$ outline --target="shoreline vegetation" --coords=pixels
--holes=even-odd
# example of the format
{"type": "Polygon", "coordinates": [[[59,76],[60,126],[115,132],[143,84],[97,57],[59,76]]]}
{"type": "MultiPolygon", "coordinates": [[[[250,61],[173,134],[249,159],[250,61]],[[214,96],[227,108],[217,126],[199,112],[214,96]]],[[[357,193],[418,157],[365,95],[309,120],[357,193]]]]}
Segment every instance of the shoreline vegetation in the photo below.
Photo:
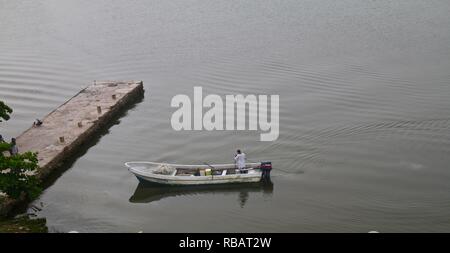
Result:
{"type": "MultiPolygon", "coordinates": [[[[16,204],[27,199],[31,200],[41,192],[39,182],[34,174],[38,167],[37,155],[30,152],[26,152],[22,154],[18,153],[15,137],[11,139],[11,143],[6,142],[0,134],[0,233],[44,233],[48,232],[45,219],[31,219],[27,213],[12,218],[8,216],[12,211],[16,204]]],[[[0,122],[8,121],[13,110],[7,105],[0,100],[0,122]]]]}

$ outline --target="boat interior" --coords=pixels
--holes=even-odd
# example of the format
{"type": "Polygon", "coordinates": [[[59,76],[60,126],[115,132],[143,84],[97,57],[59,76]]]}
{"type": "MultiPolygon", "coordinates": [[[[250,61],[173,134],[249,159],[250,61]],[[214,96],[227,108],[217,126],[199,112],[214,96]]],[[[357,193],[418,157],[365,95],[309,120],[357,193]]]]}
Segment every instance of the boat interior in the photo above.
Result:
{"type": "Polygon", "coordinates": [[[219,176],[230,175],[234,174],[247,173],[249,169],[254,169],[249,167],[244,170],[238,170],[238,169],[234,167],[232,168],[215,169],[213,168],[196,168],[198,169],[192,168],[187,169],[185,168],[176,168],[176,172],[175,175],[178,176],[211,176],[209,175],[215,176],[219,176]]]}

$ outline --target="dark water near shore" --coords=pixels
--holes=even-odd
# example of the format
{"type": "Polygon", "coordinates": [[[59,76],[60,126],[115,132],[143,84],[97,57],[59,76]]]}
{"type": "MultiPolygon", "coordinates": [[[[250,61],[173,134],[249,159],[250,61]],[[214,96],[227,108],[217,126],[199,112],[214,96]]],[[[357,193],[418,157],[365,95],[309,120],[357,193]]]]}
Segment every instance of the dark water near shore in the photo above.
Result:
{"type": "Polygon", "coordinates": [[[405,0],[391,1],[325,0],[281,1],[102,1],[72,0],[22,1],[0,0],[0,97],[15,109],[12,120],[1,126],[1,133],[7,137],[18,135],[37,118],[42,117],[93,80],[114,79],[144,80],[146,92],[144,100],[131,110],[61,176],[34,204],[44,206],[38,215],[47,218],[50,231],[115,232],[366,232],[372,230],[384,232],[421,232],[450,231],[450,72],[450,3],[446,1],[405,0]],[[171,114],[170,99],[177,94],[192,94],[194,86],[202,86],[206,94],[280,94],[280,138],[274,142],[259,142],[259,132],[174,132],[170,125],[171,114]],[[143,187],[124,167],[123,162],[130,160],[164,161],[184,163],[213,162],[229,162],[237,147],[245,150],[250,159],[271,159],[278,170],[273,172],[273,187],[255,186],[180,190],[143,187]]]}

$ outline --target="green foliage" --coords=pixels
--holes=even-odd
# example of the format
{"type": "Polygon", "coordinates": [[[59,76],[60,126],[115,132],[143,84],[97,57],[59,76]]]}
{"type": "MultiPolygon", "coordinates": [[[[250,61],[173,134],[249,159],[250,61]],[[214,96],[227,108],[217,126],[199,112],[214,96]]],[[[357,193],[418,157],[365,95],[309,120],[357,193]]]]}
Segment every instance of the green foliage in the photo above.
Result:
{"type": "MultiPolygon", "coordinates": [[[[38,159],[36,153],[28,152],[11,156],[3,154],[10,149],[10,144],[6,143],[0,143],[0,191],[15,199],[19,198],[23,193],[29,198],[34,198],[38,196],[42,190],[38,179],[35,175],[36,171],[38,168],[38,159]]],[[[13,111],[0,100],[0,119],[9,120],[9,114],[13,111]]]]}
{"type": "Polygon", "coordinates": [[[13,156],[5,156],[0,158],[0,189],[11,197],[16,199],[20,197],[22,193],[26,193],[29,198],[33,198],[37,197],[41,193],[41,189],[39,185],[39,181],[34,173],[38,167],[38,159],[36,153],[26,152],[27,153],[20,154],[13,156]]]}
{"type": "Polygon", "coordinates": [[[3,156],[3,152],[8,151],[10,148],[10,144],[8,143],[0,143],[0,157],[3,156]]]}
{"type": "Polygon", "coordinates": [[[2,122],[2,119],[6,121],[9,120],[10,116],[8,116],[12,113],[12,109],[5,104],[4,102],[0,101],[0,122],[2,122]]]}

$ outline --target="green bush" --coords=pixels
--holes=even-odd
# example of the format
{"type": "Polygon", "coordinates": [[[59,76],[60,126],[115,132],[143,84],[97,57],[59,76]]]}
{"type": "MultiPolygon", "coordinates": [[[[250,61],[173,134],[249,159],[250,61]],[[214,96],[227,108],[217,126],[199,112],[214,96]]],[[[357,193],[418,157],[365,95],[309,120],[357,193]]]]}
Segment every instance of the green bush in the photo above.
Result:
{"type": "Polygon", "coordinates": [[[0,101],[0,122],[2,122],[2,119],[6,121],[9,120],[10,116],[8,115],[12,113],[12,109],[5,104],[4,102],[0,101]]]}
{"type": "MultiPolygon", "coordinates": [[[[36,198],[42,190],[38,179],[35,174],[38,167],[38,159],[36,153],[28,152],[22,154],[18,154],[14,156],[4,155],[3,153],[9,150],[11,144],[5,143],[0,143],[0,192],[4,192],[10,197],[16,199],[24,194],[29,198],[36,198]]],[[[9,119],[9,114],[13,111],[0,100],[0,119],[7,120],[9,119]]]]}
{"type": "Polygon", "coordinates": [[[20,197],[23,192],[30,198],[34,198],[38,196],[41,191],[39,184],[39,180],[33,175],[38,167],[38,161],[36,153],[27,152],[25,153],[16,155],[11,157],[7,156],[0,157],[0,190],[5,193],[9,196],[16,199],[20,197]]]}

